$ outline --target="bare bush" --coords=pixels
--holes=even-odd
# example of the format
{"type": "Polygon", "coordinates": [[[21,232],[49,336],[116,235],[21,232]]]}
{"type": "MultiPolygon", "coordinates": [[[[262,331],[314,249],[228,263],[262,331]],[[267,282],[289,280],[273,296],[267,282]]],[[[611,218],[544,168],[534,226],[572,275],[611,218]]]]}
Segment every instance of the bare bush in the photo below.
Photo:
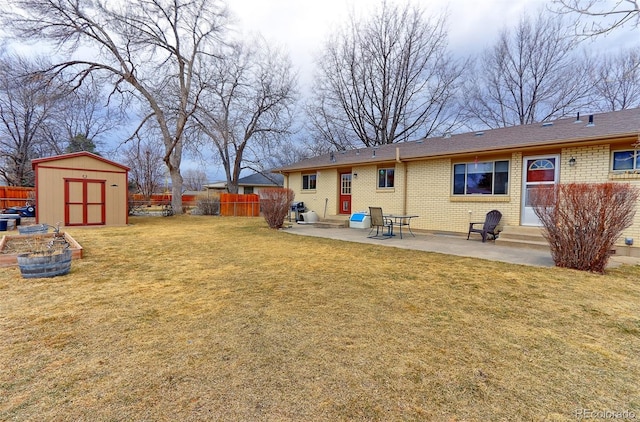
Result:
{"type": "Polygon", "coordinates": [[[624,229],[630,226],[634,220],[636,203],[640,193],[637,188],[627,184],[609,183],[594,184],[586,183],[572,183],[568,184],[560,184],[552,188],[537,189],[533,193],[536,214],[544,226],[543,234],[549,243],[553,260],[556,266],[603,273],[610,257],[612,248],[624,229]]]}
{"type": "Polygon", "coordinates": [[[220,200],[218,196],[209,197],[205,197],[199,196],[196,205],[198,215],[220,215],[220,200]]]}
{"type": "Polygon", "coordinates": [[[264,217],[270,228],[278,229],[282,227],[285,219],[290,210],[290,205],[294,198],[294,194],[293,190],[286,188],[266,188],[259,191],[261,210],[264,217]]]}

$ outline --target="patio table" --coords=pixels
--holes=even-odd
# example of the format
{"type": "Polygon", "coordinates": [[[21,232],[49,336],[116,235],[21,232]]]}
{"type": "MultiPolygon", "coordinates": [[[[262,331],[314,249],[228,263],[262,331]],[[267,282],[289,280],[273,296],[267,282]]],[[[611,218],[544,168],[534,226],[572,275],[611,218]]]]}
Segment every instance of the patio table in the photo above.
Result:
{"type": "Polygon", "coordinates": [[[410,234],[415,237],[410,227],[410,223],[413,218],[418,218],[420,215],[403,215],[389,214],[384,216],[393,220],[393,226],[399,227],[400,237],[402,240],[402,230],[403,226],[406,226],[410,234]]]}

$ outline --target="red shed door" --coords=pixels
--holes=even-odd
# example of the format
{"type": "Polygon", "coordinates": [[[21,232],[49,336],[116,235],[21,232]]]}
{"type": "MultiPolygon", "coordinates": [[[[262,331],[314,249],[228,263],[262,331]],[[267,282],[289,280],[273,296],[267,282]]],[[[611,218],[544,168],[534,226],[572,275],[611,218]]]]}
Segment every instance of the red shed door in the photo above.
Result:
{"type": "Polygon", "coordinates": [[[101,180],[77,179],[65,179],[65,225],[70,226],[105,225],[106,214],[105,197],[105,181],[101,180]]]}

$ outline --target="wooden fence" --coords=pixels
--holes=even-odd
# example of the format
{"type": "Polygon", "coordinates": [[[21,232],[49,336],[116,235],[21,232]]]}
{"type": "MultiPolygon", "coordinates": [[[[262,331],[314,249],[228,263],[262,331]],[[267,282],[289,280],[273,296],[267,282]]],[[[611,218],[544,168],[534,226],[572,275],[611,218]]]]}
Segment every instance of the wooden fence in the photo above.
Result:
{"type": "MultiPolygon", "coordinates": [[[[130,198],[135,204],[140,205],[153,205],[151,206],[163,205],[171,203],[172,198],[172,194],[154,194],[150,197],[140,194],[133,194],[130,198]]],[[[182,196],[183,206],[192,207],[196,205],[198,199],[198,195],[190,195],[184,194],[182,196]]]]}
{"type": "Polygon", "coordinates": [[[3,209],[15,206],[25,206],[27,201],[35,202],[35,188],[31,187],[0,186],[0,209],[3,209]]]}
{"type": "Polygon", "coordinates": [[[222,193],[220,196],[220,216],[243,216],[258,217],[260,214],[260,199],[258,194],[238,194],[222,193]]]}
{"type": "MultiPolygon", "coordinates": [[[[258,194],[238,194],[222,193],[220,196],[220,215],[225,216],[243,216],[258,217],[260,214],[260,199],[258,194]]],[[[27,187],[0,186],[0,209],[8,208],[14,206],[24,206],[26,202],[35,200],[35,188],[27,187]]],[[[162,205],[170,203],[172,198],[172,194],[155,194],[148,198],[140,194],[134,194],[130,196],[130,201],[138,205],[162,205]]],[[[196,206],[198,195],[182,195],[183,204],[187,207],[191,207],[196,206]]]]}

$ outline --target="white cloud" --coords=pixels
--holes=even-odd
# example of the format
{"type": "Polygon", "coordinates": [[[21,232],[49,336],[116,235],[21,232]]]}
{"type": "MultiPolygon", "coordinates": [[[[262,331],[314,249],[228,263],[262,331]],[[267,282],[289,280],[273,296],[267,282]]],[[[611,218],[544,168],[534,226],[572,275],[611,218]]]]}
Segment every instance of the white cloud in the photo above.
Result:
{"type": "MultiPolygon", "coordinates": [[[[234,0],[229,4],[238,19],[239,26],[248,32],[259,32],[268,40],[285,46],[290,53],[295,65],[300,69],[303,82],[307,82],[314,67],[313,61],[330,32],[347,21],[350,11],[366,14],[378,6],[379,2],[375,0],[327,0],[315,2],[295,0],[234,0]]],[[[514,23],[521,17],[523,13],[536,10],[549,2],[544,0],[502,0],[452,1],[447,4],[439,3],[435,6],[423,0],[414,3],[426,9],[428,14],[435,15],[446,12],[448,16],[449,37],[452,50],[465,55],[476,53],[489,46],[495,39],[501,29],[514,23]]],[[[400,3],[404,0],[390,0],[391,3],[400,3]]]]}
{"type": "MultiPolygon", "coordinates": [[[[365,13],[371,11],[381,3],[377,0],[325,0],[321,1],[285,0],[232,0],[229,5],[239,20],[240,26],[246,31],[260,33],[268,40],[286,47],[290,54],[295,66],[300,70],[302,84],[308,84],[314,69],[314,59],[322,47],[324,41],[333,29],[346,22],[350,12],[365,13]]],[[[436,15],[446,11],[448,16],[449,40],[452,51],[463,56],[474,55],[491,46],[502,29],[513,27],[524,14],[533,15],[551,3],[547,0],[452,0],[447,3],[437,3],[426,0],[414,0],[414,4],[424,8],[428,14],[436,15]]],[[[614,50],[624,47],[637,46],[639,41],[638,33],[639,29],[633,30],[619,30],[607,37],[599,39],[585,46],[600,51],[614,50]]],[[[404,0],[386,0],[392,3],[404,3],[404,0]]]]}

